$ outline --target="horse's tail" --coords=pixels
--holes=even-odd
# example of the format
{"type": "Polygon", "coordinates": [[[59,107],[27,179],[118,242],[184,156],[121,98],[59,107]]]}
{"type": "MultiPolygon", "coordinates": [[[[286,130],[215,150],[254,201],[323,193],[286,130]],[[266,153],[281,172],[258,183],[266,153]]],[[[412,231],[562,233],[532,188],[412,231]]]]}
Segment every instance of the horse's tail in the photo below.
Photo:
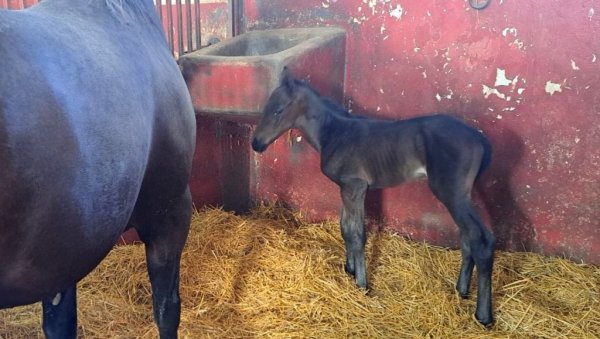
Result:
{"type": "Polygon", "coordinates": [[[480,177],[483,172],[489,167],[491,161],[492,151],[491,143],[490,142],[485,135],[481,134],[481,144],[483,147],[483,153],[479,170],[476,176],[476,180],[480,177]]]}

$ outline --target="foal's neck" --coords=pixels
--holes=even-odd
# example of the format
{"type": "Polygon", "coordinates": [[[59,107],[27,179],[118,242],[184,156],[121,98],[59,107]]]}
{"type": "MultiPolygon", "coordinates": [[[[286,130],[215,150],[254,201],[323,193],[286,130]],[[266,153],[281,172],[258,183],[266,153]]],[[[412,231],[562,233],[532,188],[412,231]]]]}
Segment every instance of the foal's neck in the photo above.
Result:
{"type": "Polygon", "coordinates": [[[340,123],[341,118],[338,115],[334,110],[335,108],[313,91],[305,88],[304,100],[303,104],[304,114],[299,117],[296,123],[296,127],[301,130],[308,142],[312,146],[321,154],[323,144],[323,130],[328,128],[332,124],[340,123]]]}

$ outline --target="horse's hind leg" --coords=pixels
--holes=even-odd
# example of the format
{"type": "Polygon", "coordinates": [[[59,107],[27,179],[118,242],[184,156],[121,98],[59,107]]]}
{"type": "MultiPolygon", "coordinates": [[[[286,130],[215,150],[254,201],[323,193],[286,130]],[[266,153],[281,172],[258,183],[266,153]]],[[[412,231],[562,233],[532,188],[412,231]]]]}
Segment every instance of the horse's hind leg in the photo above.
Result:
{"type": "Polygon", "coordinates": [[[346,248],[346,271],[355,277],[357,285],[361,288],[368,288],[367,278],[365,254],[366,233],[364,227],[364,202],[366,194],[367,186],[366,182],[357,179],[344,182],[341,186],[341,194],[343,205],[341,216],[341,229],[346,248]]]}
{"type": "Polygon", "coordinates": [[[42,301],[43,321],[43,330],[46,338],[50,339],[57,338],[77,338],[77,320],[76,297],[76,285],[59,293],[52,297],[42,301]]]}
{"type": "Polygon", "coordinates": [[[136,208],[134,224],[146,248],[146,257],[148,272],[152,288],[153,307],[155,321],[159,330],[160,338],[176,338],[180,319],[179,275],[181,254],[186,241],[189,229],[192,207],[190,191],[186,189],[184,193],[174,199],[159,199],[165,204],[157,203],[152,199],[150,204],[142,198],[136,208]]]}

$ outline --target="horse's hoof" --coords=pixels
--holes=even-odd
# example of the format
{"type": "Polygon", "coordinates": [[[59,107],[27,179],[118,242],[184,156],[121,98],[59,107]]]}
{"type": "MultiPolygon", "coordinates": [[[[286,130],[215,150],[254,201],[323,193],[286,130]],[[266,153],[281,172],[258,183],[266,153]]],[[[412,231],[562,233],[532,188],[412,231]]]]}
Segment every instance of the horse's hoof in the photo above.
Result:
{"type": "Polygon", "coordinates": [[[486,318],[481,319],[476,315],[475,314],[475,319],[486,329],[488,330],[492,328],[493,326],[494,320],[492,316],[484,317],[486,318]]]}

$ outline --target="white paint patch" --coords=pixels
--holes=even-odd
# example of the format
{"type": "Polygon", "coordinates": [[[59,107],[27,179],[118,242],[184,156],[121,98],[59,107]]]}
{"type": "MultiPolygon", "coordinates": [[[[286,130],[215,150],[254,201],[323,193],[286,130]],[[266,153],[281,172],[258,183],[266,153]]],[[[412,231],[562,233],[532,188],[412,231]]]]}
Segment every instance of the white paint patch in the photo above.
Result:
{"type": "Polygon", "coordinates": [[[518,32],[517,28],[512,27],[508,27],[504,29],[501,34],[505,37],[509,34],[515,37],[517,37],[518,32]]]}
{"type": "Polygon", "coordinates": [[[597,60],[597,58],[596,54],[592,54],[592,63],[595,63],[597,60]]]}
{"type": "MultiPolygon", "coordinates": [[[[372,12],[372,15],[374,15],[376,11],[375,7],[377,3],[377,0],[368,0],[368,7],[371,8],[372,12]]],[[[365,2],[364,0],[363,2],[365,2]]]]}
{"type": "Polygon", "coordinates": [[[502,115],[499,114],[495,117],[500,120],[503,118],[502,115]]]}
{"type": "Polygon", "coordinates": [[[504,69],[497,68],[497,72],[496,79],[494,86],[504,86],[515,85],[518,80],[519,76],[517,75],[513,80],[509,79],[506,77],[506,73],[504,69]]]}
{"type": "Polygon", "coordinates": [[[383,34],[386,30],[385,25],[382,25],[380,28],[380,34],[383,34]]]}
{"type": "Polygon", "coordinates": [[[297,136],[299,137],[296,137],[296,142],[300,143],[302,141],[302,137],[301,136],[297,136]]]}
{"type": "Polygon", "coordinates": [[[405,13],[404,10],[400,4],[398,4],[395,9],[389,12],[390,16],[394,17],[398,20],[400,20],[403,14],[405,13]]]}
{"type": "Polygon", "coordinates": [[[376,110],[378,113],[381,109],[381,107],[379,106],[377,106],[376,110]]]}
{"type": "Polygon", "coordinates": [[[582,140],[578,137],[575,138],[575,143],[577,144],[582,140]]]}
{"type": "Polygon", "coordinates": [[[503,99],[506,99],[506,95],[500,92],[495,88],[491,88],[485,85],[482,85],[483,89],[482,91],[486,100],[491,94],[495,95],[499,98],[505,100],[503,99]]]}
{"type": "Polygon", "coordinates": [[[573,70],[580,70],[580,69],[576,64],[574,60],[570,60],[571,62],[571,66],[573,70]]]}
{"type": "Polygon", "coordinates": [[[501,111],[512,111],[516,110],[516,107],[508,107],[506,108],[505,108],[501,111]]]}
{"type": "Polygon", "coordinates": [[[512,43],[514,44],[512,45],[515,45],[518,49],[523,50],[525,46],[524,47],[524,42],[519,39],[515,39],[512,43]]]}
{"type": "Polygon", "coordinates": [[[53,298],[51,303],[52,303],[53,306],[58,306],[62,298],[62,297],[61,293],[57,293],[55,297],[53,298]]]}
{"type": "Polygon", "coordinates": [[[425,80],[427,78],[427,74],[425,70],[423,72],[422,70],[422,75],[425,80]]]}
{"type": "Polygon", "coordinates": [[[440,102],[442,98],[439,93],[436,93],[436,97],[435,95],[437,101],[440,102]]]}
{"type": "Polygon", "coordinates": [[[383,88],[380,88],[379,91],[381,94],[384,94],[384,92],[383,88]]]}
{"type": "Polygon", "coordinates": [[[562,92],[561,84],[550,82],[552,81],[547,81],[545,85],[545,91],[551,95],[551,97],[554,93],[558,92],[562,92]]]}
{"type": "Polygon", "coordinates": [[[518,90],[517,88],[517,93],[520,95],[524,94],[522,93],[527,89],[525,88],[519,88],[518,90]]]}
{"type": "Polygon", "coordinates": [[[418,47],[416,47],[412,50],[416,53],[418,53],[420,50],[420,48],[418,47]]]}
{"type": "Polygon", "coordinates": [[[595,12],[594,8],[590,8],[590,10],[588,12],[588,18],[591,22],[593,15],[594,17],[595,12]]]}
{"type": "Polygon", "coordinates": [[[323,8],[329,8],[329,3],[327,3],[323,2],[322,5],[323,8]]]}

